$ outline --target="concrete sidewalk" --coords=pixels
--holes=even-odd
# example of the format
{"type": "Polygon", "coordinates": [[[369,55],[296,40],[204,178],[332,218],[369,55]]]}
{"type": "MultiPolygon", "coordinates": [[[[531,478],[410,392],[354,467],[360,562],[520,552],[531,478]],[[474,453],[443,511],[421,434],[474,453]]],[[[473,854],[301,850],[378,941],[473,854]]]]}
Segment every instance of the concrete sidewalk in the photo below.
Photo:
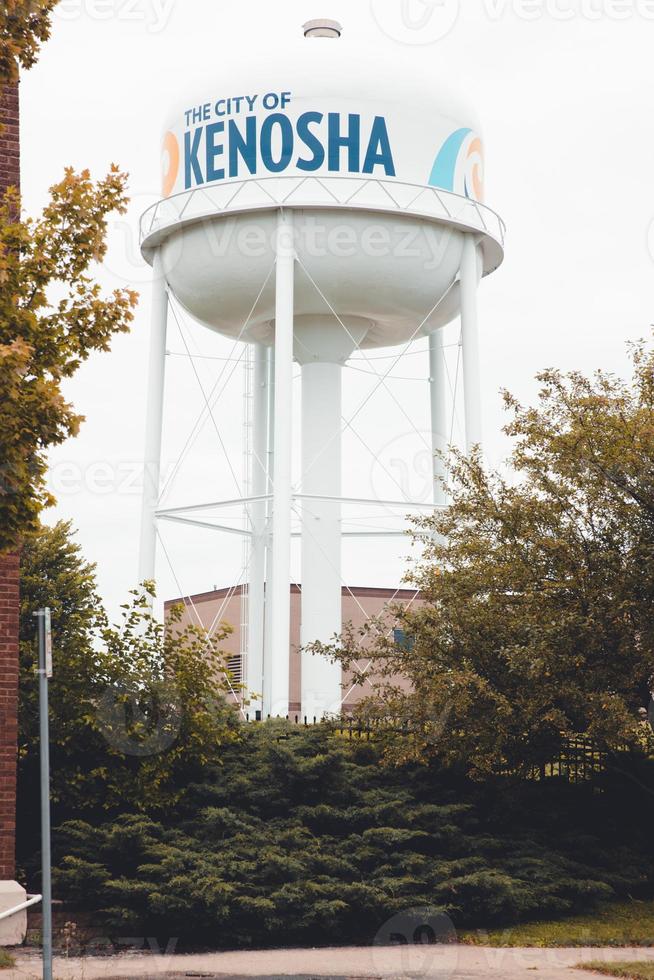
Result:
{"type": "MultiPolygon", "coordinates": [[[[412,977],[418,980],[476,980],[481,977],[499,980],[525,980],[536,976],[541,980],[580,980],[594,975],[574,970],[576,964],[593,960],[613,961],[636,960],[654,961],[654,949],[590,949],[492,948],[451,945],[331,948],[300,950],[247,951],[184,955],[157,955],[149,953],[123,954],[105,957],[57,958],[54,965],[54,980],[111,980],[161,978],[219,977],[223,980],[246,980],[251,977],[268,978],[295,977],[302,980],[324,977],[332,980],[412,977]]],[[[41,958],[19,950],[15,968],[1,972],[1,980],[39,980],[41,973],[41,958]]]]}

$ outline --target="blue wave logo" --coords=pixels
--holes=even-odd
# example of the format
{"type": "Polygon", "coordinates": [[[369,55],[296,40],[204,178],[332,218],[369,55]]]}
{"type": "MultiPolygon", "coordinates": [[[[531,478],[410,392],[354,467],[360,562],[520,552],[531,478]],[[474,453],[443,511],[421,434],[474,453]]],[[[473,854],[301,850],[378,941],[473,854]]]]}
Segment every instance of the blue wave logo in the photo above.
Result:
{"type": "Polygon", "coordinates": [[[452,133],[445,141],[437,154],[429,179],[428,184],[481,202],[483,198],[483,146],[480,138],[469,128],[461,128],[452,133]]]}

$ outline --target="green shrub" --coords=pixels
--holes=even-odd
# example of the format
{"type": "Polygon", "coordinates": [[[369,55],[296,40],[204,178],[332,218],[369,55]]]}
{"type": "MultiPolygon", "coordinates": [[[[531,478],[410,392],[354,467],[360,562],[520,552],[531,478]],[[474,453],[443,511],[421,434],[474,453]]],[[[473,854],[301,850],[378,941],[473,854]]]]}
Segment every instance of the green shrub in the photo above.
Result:
{"type": "Polygon", "coordinates": [[[424,905],[448,912],[458,927],[501,925],[544,916],[556,917],[592,908],[606,898],[649,892],[654,880],[654,857],[648,831],[653,807],[645,793],[634,806],[624,785],[599,795],[586,786],[571,786],[552,780],[543,783],[469,782],[440,771],[435,764],[383,767],[375,743],[345,742],[324,726],[300,730],[274,723],[246,728],[241,742],[224,745],[220,767],[208,768],[204,780],[187,786],[174,811],[129,814],[95,827],[81,820],[67,820],[56,833],[57,896],[94,913],[102,926],[117,935],[133,934],[177,936],[185,946],[239,947],[290,944],[367,943],[393,914],[424,905]]]}

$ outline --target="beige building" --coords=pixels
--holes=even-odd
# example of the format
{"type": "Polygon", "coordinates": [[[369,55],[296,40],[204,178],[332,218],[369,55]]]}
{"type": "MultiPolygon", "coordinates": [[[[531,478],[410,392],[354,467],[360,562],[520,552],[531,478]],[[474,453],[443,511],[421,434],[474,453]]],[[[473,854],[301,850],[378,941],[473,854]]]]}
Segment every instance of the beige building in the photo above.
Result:
{"type": "MultiPolygon", "coordinates": [[[[234,587],[167,601],[165,605],[166,612],[174,605],[184,605],[183,623],[201,625],[208,630],[216,629],[220,622],[228,624],[234,630],[222,645],[230,657],[230,668],[236,680],[244,679],[243,649],[245,645],[242,641],[245,628],[243,587],[234,587]]],[[[388,629],[395,630],[388,606],[396,604],[408,605],[421,602],[415,590],[362,587],[342,588],[343,624],[351,623],[356,629],[371,619],[388,613],[388,629]]],[[[291,585],[291,600],[290,703],[290,716],[301,720],[301,665],[300,642],[301,614],[301,588],[297,585],[291,585]]],[[[342,711],[347,712],[372,690],[370,679],[361,684],[354,684],[351,672],[344,672],[342,679],[343,691],[342,711]]],[[[396,628],[396,639],[401,640],[402,636],[396,628]]],[[[367,667],[364,660],[360,665],[360,669],[367,667]]]]}

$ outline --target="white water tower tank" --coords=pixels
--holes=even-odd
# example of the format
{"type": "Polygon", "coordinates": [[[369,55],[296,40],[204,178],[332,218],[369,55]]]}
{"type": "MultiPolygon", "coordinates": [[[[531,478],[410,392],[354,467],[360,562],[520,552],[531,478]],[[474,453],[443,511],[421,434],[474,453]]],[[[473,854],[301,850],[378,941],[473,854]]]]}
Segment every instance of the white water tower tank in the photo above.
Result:
{"type": "MultiPolygon", "coordinates": [[[[458,315],[462,316],[467,445],[481,443],[476,310],[476,283],[502,263],[504,229],[500,218],[484,204],[484,150],[475,113],[438,78],[428,51],[383,53],[363,46],[332,20],[311,21],[282,52],[273,45],[249,55],[207,70],[206,83],[187,92],[170,112],[163,137],[163,197],[142,219],[142,250],[182,306],[200,325],[255,347],[256,392],[265,389],[267,364],[274,377],[274,425],[267,416],[267,400],[262,395],[255,413],[255,494],[251,567],[248,684],[264,693],[262,711],[276,715],[288,712],[289,596],[291,517],[291,383],[293,358],[302,368],[302,493],[295,495],[302,510],[302,642],[329,641],[341,628],[341,369],[355,350],[403,345],[418,336],[430,336],[434,449],[444,448],[439,330],[458,315]],[[262,459],[272,455],[268,429],[274,432],[274,465],[268,473],[262,459]],[[273,538],[264,530],[268,507],[273,538]]],[[[141,579],[154,578],[154,527],[157,511],[166,301],[163,285],[154,306],[147,464],[152,477],[144,498],[141,579]]],[[[340,698],[340,667],[310,655],[303,662],[303,713],[316,716],[335,711],[340,698]]]]}

